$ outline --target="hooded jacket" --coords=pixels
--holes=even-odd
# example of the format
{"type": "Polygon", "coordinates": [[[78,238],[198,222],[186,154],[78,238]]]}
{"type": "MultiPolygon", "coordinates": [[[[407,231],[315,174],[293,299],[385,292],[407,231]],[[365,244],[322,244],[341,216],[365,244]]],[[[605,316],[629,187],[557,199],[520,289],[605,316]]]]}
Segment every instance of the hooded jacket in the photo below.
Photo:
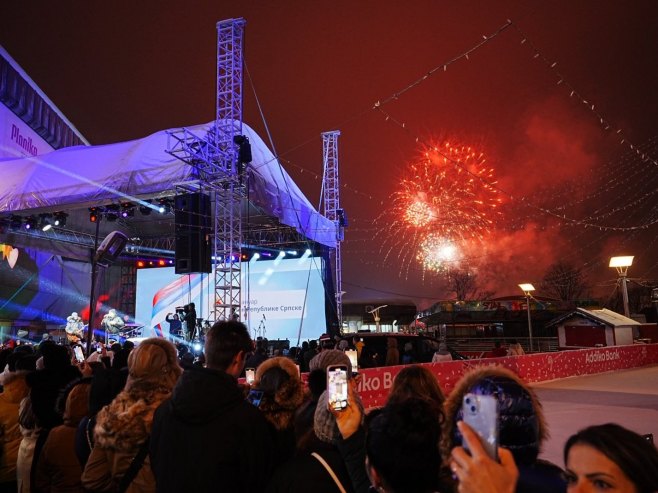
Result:
{"type": "Polygon", "coordinates": [[[445,402],[445,417],[441,449],[446,461],[453,447],[462,445],[462,437],[456,426],[456,422],[462,420],[462,404],[464,396],[468,393],[480,395],[494,395],[498,401],[499,446],[509,449],[512,453],[520,473],[516,493],[527,492],[539,493],[546,492],[563,492],[567,490],[559,467],[537,460],[542,444],[548,437],[548,431],[541,404],[534,391],[513,372],[502,367],[494,366],[478,367],[462,377],[445,402]]]}
{"type": "Polygon", "coordinates": [[[82,491],[81,482],[82,469],[75,453],[74,447],[75,435],[79,421],[87,414],[90,383],[89,379],[73,383],[65,391],[66,402],[63,416],[64,424],[53,428],[49,434],[39,457],[36,470],[35,483],[36,491],[63,492],[75,492],[82,491]]]}
{"type": "MultiPolygon", "coordinates": [[[[92,491],[112,491],[117,488],[139,449],[149,436],[155,409],[172,394],[165,389],[142,388],[135,386],[129,390],[122,391],[109,406],[102,409],[98,414],[94,432],[95,443],[82,475],[82,483],[85,488],[92,491]]],[[[155,484],[147,456],[143,465],[129,486],[126,492],[155,492],[155,484]]]]}
{"type": "Polygon", "coordinates": [[[3,391],[0,395],[0,425],[2,432],[0,439],[1,447],[0,468],[0,483],[2,483],[16,480],[16,465],[19,447],[22,437],[18,422],[19,412],[19,407],[22,399],[28,395],[29,389],[26,383],[26,379],[25,372],[7,372],[5,378],[3,391]]]}
{"type": "Polygon", "coordinates": [[[151,466],[155,476],[159,493],[190,491],[198,493],[221,491],[240,492],[262,492],[271,474],[273,449],[272,439],[266,420],[256,408],[247,402],[234,377],[221,370],[194,367],[185,371],[174,389],[171,399],[162,404],[155,413],[150,447],[151,466]]]}

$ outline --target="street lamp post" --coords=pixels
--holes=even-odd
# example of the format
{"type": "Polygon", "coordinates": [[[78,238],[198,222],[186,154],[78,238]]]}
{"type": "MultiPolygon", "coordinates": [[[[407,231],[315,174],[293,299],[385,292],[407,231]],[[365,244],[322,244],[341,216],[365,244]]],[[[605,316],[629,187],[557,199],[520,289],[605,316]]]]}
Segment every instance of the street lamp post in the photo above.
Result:
{"type": "Polygon", "coordinates": [[[632,264],[634,256],[619,256],[610,258],[609,268],[615,268],[619,274],[622,287],[622,293],[624,310],[624,314],[626,317],[630,317],[627,287],[627,275],[628,269],[632,264]]]}
{"type": "Polygon", "coordinates": [[[524,293],[526,298],[527,314],[528,321],[529,341],[529,351],[532,352],[533,348],[533,342],[532,325],[530,308],[530,304],[531,292],[535,290],[534,285],[527,283],[523,284],[519,284],[519,288],[520,287],[524,293]]]}

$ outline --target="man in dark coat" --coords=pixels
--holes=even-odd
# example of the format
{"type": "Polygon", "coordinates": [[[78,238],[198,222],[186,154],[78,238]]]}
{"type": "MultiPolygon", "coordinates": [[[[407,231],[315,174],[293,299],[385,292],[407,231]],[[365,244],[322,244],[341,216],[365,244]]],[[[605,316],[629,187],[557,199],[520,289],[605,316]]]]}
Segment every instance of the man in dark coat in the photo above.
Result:
{"type": "Polygon", "coordinates": [[[256,407],[246,401],[236,379],[243,369],[246,356],[253,348],[246,326],[237,321],[223,321],[215,324],[208,333],[205,346],[206,368],[194,367],[185,371],[173,391],[172,398],[164,403],[155,411],[150,446],[151,467],[155,477],[157,491],[161,493],[191,491],[200,493],[220,491],[243,492],[263,492],[272,473],[273,455],[273,444],[266,420],[256,407]]]}

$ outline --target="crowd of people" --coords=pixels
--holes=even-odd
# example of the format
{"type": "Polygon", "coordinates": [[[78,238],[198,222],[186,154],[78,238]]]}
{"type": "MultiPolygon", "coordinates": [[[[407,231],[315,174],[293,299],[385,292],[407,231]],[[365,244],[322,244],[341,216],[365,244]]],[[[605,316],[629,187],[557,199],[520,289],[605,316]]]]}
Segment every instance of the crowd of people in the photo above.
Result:
{"type": "Polygon", "coordinates": [[[572,436],[564,446],[564,467],[539,459],[548,431],[542,405],[534,391],[513,372],[496,366],[479,367],[466,373],[447,397],[435,375],[423,365],[408,364],[397,374],[384,407],[365,410],[356,390],[358,377],[344,349],[365,350],[362,341],[311,341],[305,351],[292,351],[286,356],[269,357],[262,341],[253,341],[242,322],[224,321],[213,324],[206,337],[204,354],[197,360],[162,338],[145,339],[135,348],[129,343],[107,348],[78,364],[67,346],[44,340],[38,347],[20,346],[0,352],[2,392],[0,396],[0,492],[270,492],[431,493],[594,492],[649,493],[658,491],[658,450],[640,435],[614,424],[593,425],[572,436]],[[474,429],[466,425],[463,404],[468,396],[488,396],[496,400],[498,436],[493,457],[474,429]],[[348,378],[346,407],[332,407],[327,390],[327,368],[345,367],[348,378]],[[253,384],[240,383],[246,364],[256,369],[253,384]],[[300,370],[309,373],[305,382],[300,376],[300,370]]]}

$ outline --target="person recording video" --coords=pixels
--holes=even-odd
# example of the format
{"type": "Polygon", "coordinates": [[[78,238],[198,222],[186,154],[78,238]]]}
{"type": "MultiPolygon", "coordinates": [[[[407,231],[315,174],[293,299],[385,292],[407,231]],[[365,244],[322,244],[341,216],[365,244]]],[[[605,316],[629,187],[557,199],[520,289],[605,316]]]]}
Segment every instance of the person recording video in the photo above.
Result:
{"type": "Polygon", "coordinates": [[[185,305],[184,310],[185,310],[184,319],[187,325],[188,336],[188,340],[192,341],[196,334],[196,326],[197,316],[195,308],[195,304],[193,302],[185,305]]]}
{"type": "MultiPolygon", "coordinates": [[[[181,337],[183,336],[182,332],[182,323],[179,317],[178,313],[169,313],[165,316],[165,320],[169,325],[169,330],[170,336],[176,336],[181,337]]],[[[178,307],[176,311],[178,312],[178,307]]]]}

